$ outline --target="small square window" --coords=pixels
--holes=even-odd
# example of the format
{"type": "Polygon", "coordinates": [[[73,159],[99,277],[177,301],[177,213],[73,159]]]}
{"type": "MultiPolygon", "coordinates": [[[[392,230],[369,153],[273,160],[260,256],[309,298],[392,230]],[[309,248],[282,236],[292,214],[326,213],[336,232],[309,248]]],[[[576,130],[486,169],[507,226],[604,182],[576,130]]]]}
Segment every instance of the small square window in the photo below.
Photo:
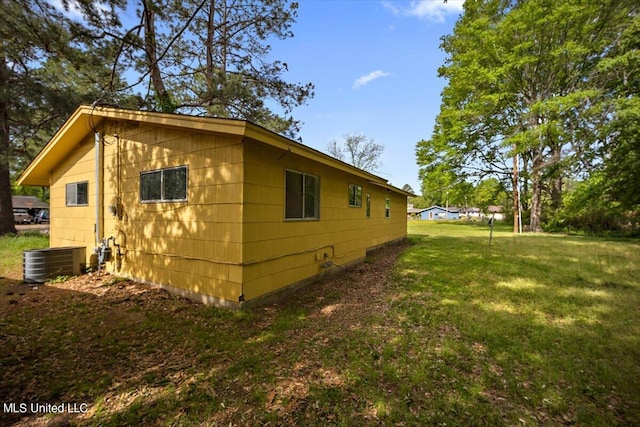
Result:
{"type": "Polygon", "coordinates": [[[88,205],[88,183],[86,180],[85,182],[81,182],[66,184],[66,206],[84,206],[88,205]]]}

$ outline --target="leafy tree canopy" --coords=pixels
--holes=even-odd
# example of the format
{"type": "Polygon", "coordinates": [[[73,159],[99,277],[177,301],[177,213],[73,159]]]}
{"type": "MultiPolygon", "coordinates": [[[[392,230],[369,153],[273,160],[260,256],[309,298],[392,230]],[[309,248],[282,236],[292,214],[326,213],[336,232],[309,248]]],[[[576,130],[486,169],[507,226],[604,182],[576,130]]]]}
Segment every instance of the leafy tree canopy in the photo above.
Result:
{"type": "MultiPolygon", "coordinates": [[[[635,3],[610,0],[600,2],[535,0],[467,0],[464,5],[464,13],[456,24],[453,34],[443,37],[441,47],[447,55],[445,63],[439,70],[439,75],[448,80],[432,137],[417,144],[417,156],[423,180],[447,182],[447,175],[483,178],[490,175],[508,183],[515,161],[519,174],[523,202],[531,208],[531,227],[535,232],[541,229],[543,207],[549,200],[549,206],[557,208],[562,202],[562,183],[572,175],[590,173],[608,162],[619,146],[622,153],[629,153],[632,144],[622,141],[622,125],[632,121],[637,107],[637,35],[638,7],[635,3]]],[[[624,127],[632,133],[633,127],[624,127]]]]}

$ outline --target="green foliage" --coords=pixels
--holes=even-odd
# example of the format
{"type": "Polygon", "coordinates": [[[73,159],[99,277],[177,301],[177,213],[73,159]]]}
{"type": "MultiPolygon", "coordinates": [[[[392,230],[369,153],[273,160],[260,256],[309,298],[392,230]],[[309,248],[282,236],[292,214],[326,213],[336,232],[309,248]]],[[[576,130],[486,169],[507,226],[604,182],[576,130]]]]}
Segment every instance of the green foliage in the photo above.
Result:
{"type": "Polygon", "coordinates": [[[599,129],[605,142],[604,149],[605,155],[603,159],[606,182],[603,183],[609,195],[627,209],[636,209],[640,203],[640,192],[636,190],[640,187],[640,100],[637,96],[640,92],[640,16],[636,13],[631,23],[622,33],[620,42],[598,65],[596,77],[604,89],[604,95],[601,101],[601,109],[604,114],[611,114],[611,120],[599,129]]]}
{"type": "Polygon", "coordinates": [[[474,190],[473,197],[474,205],[484,210],[491,205],[505,205],[508,198],[508,195],[504,186],[497,178],[489,178],[478,183],[474,190]]]}
{"type": "Polygon", "coordinates": [[[565,194],[563,208],[556,212],[549,220],[545,228],[550,231],[559,231],[572,233],[579,232],[590,234],[607,234],[637,236],[640,232],[640,216],[637,210],[629,210],[608,195],[608,189],[609,183],[603,173],[592,174],[588,180],[577,183],[576,187],[565,194]]]}
{"type": "Polygon", "coordinates": [[[45,283],[50,284],[56,284],[63,283],[73,278],[74,276],[61,275],[50,279],[45,283]]]}
{"type": "MultiPolygon", "coordinates": [[[[355,267],[293,295],[285,302],[241,313],[209,307],[167,294],[157,288],[129,283],[102,289],[99,296],[73,287],[40,287],[21,296],[19,287],[0,293],[3,350],[0,354],[0,379],[4,399],[18,402],[31,391],[43,401],[88,402],[90,414],[71,414],[61,422],[86,426],[155,425],[430,425],[579,425],[583,426],[638,425],[640,421],[640,311],[640,247],[636,241],[575,236],[543,235],[514,236],[507,226],[495,225],[491,249],[487,245],[489,226],[413,221],[409,226],[411,245],[402,252],[390,273],[396,257],[375,253],[376,261],[355,267]]],[[[0,424],[29,423],[41,415],[0,413],[0,424]]]]}
{"type": "Polygon", "coordinates": [[[290,114],[292,110],[313,96],[313,84],[288,83],[282,77],[288,68],[287,64],[271,58],[270,40],[294,37],[291,28],[297,16],[298,3],[281,0],[260,1],[238,0],[213,0],[209,2],[188,0],[181,2],[157,3],[153,1],[143,1],[138,12],[143,17],[145,28],[144,49],[137,51],[134,44],[125,47],[131,56],[142,55],[138,69],[141,74],[149,73],[154,93],[145,97],[151,109],[194,113],[218,117],[229,117],[246,119],[286,136],[295,137],[300,125],[290,114]]]}
{"type": "Polygon", "coordinates": [[[104,1],[98,9],[91,1],[76,3],[83,16],[83,20],[75,20],[45,1],[37,0],[2,1],[0,19],[0,206],[0,234],[13,231],[10,179],[21,171],[38,152],[71,112],[82,102],[89,103],[101,98],[105,99],[104,90],[111,81],[112,89],[118,87],[119,79],[112,77],[112,69],[108,66],[117,48],[112,38],[105,35],[104,28],[120,27],[115,8],[125,4],[120,0],[104,1]]]}
{"type": "Polygon", "coordinates": [[[49,247],[49,237],[38,232],[36,233],[26,233],[17,235],[7,234],[0,236],[0,276],[21,277],[22,271],[23,254],[22,251],[31,249],[44,248],[49,247]]]}
{"type": "MultiPolygon", "coordinates": [[[[448,57],[438,73],[448,81],[431,139],[417,143],[417,156],[422,178],[431,181],[436,177],[473,175],[479,178],[494,176],[505,182],[510,182],[512,160],[516,154],[524,183],[521,188],[524,202],[530,207],[531,228],[536,231],[540,229],[546,199],[552,201],[547,205],[557,210],[561,203],[563,181],[579,173],[591,173],[604,163],[611,179],[620,170],[619,165],[626,170],[617,180],[636,183],[638,167],[637,157],[633,155],[637,139],[637,125],[638,39],[638,6],[632,2],[609,0],[602,2],[567,1],[560,3],[549,0],[485,0],[465,2],[464,13],[456,24],[453,34],[443,37],[441,46],[448,57]],[[627,162],[610,161],[614,156],[627,162]]],[[[616,197],[628,199],[638,194],[622,189],[616,197]]]]}

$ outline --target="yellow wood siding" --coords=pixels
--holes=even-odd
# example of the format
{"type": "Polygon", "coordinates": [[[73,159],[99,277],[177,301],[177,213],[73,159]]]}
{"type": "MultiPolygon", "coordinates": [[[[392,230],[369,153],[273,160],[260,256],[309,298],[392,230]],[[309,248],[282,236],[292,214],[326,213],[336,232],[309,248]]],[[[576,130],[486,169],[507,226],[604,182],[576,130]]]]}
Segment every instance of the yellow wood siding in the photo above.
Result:
{"type": "MultiPolygon", "coordinates": [[[[107,265],[107,269],[121,275],[232,301],[239,301],[242,285],[242,205],[243,151],[240,137],[230,137],[211,133],[203,134],[143,124],[133,126],[115,122],[106,122],[102,130],[104,134],[104,190],[102,215],[103,219],[102,238],[114,237],[125,255],[118,269],[114,261],[107,265]],[[187,202],[144,203],[140,201],[140,172],[183,165],[188,167],[187,202]],[[110,206],[117,205],[118,195],[122,205],[122,219],[117,218],[110,211],[110,206]]],[[[87,247],[88,258],[95,246],[95,156],[92,134],[57,170],[52,179],[52,246],[81,245],[87,247]],[[65,183],[89,180],[89,207],[65,207],[65,183]]]]}
{"type": "Polygon", "coordinates": [[[73,150],[50,172],[51,200],[51,246],[86,246],[87,264],[95,264],[96,191],[101,187],[103,192],[98,222],[102,238],[112,238],[120,247],[122,255],[107,263],[107,270],[122,276],[169,286],[190,296],[203,295],[230,302],[249,301],[336,268],[363,260],[368,249],[406,237],[406,197],[396,190],[369,182],[376,177],[360,171],[349,172],[350,168],[296,146],[290,151],[274,136],[265,135],[278,140],[278,144],[269,144],[235,134],[202,131],[154,122],[138,122],[105,118],[98,124],[103,136],[102,186],[96,184],[96,158],[94,136],[91,131],[78,143],[60,140],[73,150]],[[285,173],[286,169],[319,177],[319,219],[301,220],[285,220],[285,173]],[[140,201],[140,173],[179,166],[187,167],[187,201],[148,203],[140,201]],[[65,206],[65,184],[88,181],[88,206],[65,206]],[[349,207],[349,184],[362,186],[362,207],[349,207]],[[367,217],[366,195],[371,194],[370,218],[367,217]],[[390,199],[390,218],[385,217],[385,201],[390,199]]]}
{"type": "Polygon", "coordinates": [[[406,197],[371,184],[367,181],[294,154],[277,149],[255,141],[245,140],[244,231],[243,251],[244,267],[244,293],[247,300],[257,297],[324,272],[328,261],[342,266],[363,259],[368,249],[406,236],[406,197]],[[284,215],[285,191],[285,173],[287,169],[311,174],[320,177],[320,220],[285,220],[284,215]],[[363,187],[363,207],[350,207],[348,200],[348,184],[357,184],[363,187]],[[391,218],[385,218],[385,198],[391,198],[391,218]],[[371,218],[366,217],[366,194],[371,194],[371,218]]]}
{"type": "Polygon", "coordinates": [[[50,183],[50,247],[79,246],[87,246],[86,254],[88,258],[94,245],[94,236],[95,196],[96,192],[95,181],[95,160],[93,152],[93,137],[89,136],[60,164],[51,172],[50,183]],[[66,184],[88,181],[88,206],[66,206],[66,184]]]}

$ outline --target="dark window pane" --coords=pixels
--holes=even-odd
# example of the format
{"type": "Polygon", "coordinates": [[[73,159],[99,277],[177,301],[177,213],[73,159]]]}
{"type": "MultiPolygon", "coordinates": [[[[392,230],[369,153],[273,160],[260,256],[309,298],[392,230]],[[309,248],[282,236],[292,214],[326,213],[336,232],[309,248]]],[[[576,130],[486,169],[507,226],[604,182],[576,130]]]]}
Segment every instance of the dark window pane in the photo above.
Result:
{"type": "Polygon", "coordinates": [[[370,218],[371,214],[371,196],[372,195],[368,194],[366,196],[366,217],[369,218],[370,218]]]}
{"type": "Polygon", "coordinates": [[[354,184],[349,184],[349,206],[356,207],[361,207],[362,205],[362,187],[354,184]]]}
{"type": "Polygon", "coordinates": [[[319,218],[319,180],[317,177],[310,175],[305,175],[304,179],[305,181],[305,207],[304,218],[319,218]]]}
{"type": "Polygon", "coordinates": [[[163,171],[163,177],[164,195],[163,200],[186,200],[187,196],[187,167],[180,167],[182,168],[168,169],[163,171]]]}
{"type": "Polygon", "coordinates": [[[154,201],[161,200],[161,171],[152,172],[146,173],[141,174],[141,201],[154,201]]]}
{"type": "Polygon", "coordinates": [[[286,171],[286,186],[285,193],[286,197],[285,206],[285,218],[303,218],[303,175],[299,173],[291,171],[286,171]]]}
{"type": "Polygon", "coordinates": [[[88,185],[87,181],[82,183],[78,183],[77,186],[77,190],[76,188],[77,193],[76,204],[81,205],[87,205],[88,203],[88,185]]]}

